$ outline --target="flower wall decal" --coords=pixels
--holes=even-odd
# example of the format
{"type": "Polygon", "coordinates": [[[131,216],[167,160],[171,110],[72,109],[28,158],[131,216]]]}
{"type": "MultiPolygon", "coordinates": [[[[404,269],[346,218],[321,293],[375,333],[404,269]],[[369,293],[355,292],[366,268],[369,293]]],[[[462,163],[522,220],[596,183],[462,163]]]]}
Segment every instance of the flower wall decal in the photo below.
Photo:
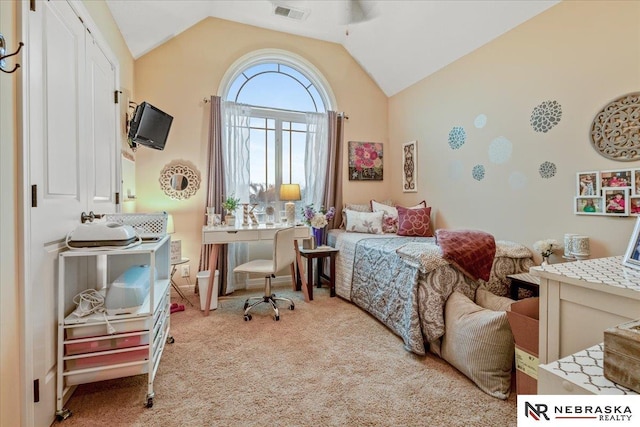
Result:
{"type": "Polygon", "coordinates": [[[472,170],[472,175],[475,180],[480,181],[485,178],[485,167],[482,165],[475,165],[472,170]]]}
{"type": "Polygon", "coordinates": [[[556,175],[557,170],[556,166],[553,162],[545,161],[540,165],[539,170],[540,176],[543,178],[551,178],[556,175]]]}
{"type": "Polygon", "coordinates": [[[480,114],[475,118],[474,122],[474,126],[479,129],[483,128],[486,125],[487,121],[487,116],[484,114],[480,114]]]}
{"type": "Polygon", "coordinates": [[[449,133],[449,138],[448,142],[450,147],[455,150],[460,148],[466,141],[466,132],[463,127],[458,126],[454,126],[449,133]]]}
{"type": "Polygon", "coordinates": [[[511,158],[512,150],[512,143],[506,138],[501,136],[493,140],[490,145],[489,150],[489,157],[492,163],[501,164],[507,162],[511,158]]]}
{"type": "Polygon", "coordinates": [[[560,104],[556,101],[545,101],[534,108],[530,120],[531,125],[536,132],[547,132],[552,128],[559,123],[562,116],[562,109],[560,104]]]}

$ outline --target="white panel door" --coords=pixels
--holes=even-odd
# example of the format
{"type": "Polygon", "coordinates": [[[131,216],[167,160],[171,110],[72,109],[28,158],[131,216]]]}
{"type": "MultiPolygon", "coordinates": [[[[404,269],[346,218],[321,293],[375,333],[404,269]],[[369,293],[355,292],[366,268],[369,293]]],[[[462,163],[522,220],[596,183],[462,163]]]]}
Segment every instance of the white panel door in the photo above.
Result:
{"type": "Polygon", "coordinates": [[[88,172],[88,210],[97,213],[115,213],[116,172],[117,146],[118,130],[116,124],[118,109],[113,97],[116,87],[114,68],[92,37],[88,34],[87,45],[87,76],[91,106],[89,110],[90,116],[87,123],[89,157],[91,161],[88,172]]]}
{"type": "MultiPolygon", "coordinates": [[[[56,406],[57,306],[58,302],[57,259],[67,233],[79,225],[81,213],[96,208],[96,213],[114,211],[115,175],[115,108],[113,100],[114,71],[89,43],[93,44],[92,37],[67,1],[36,2],[36,11],[30,11],[28,5],[22,4],[23,18],[28,36],[28,57],[23,95],[26,100],[25,139],[28,168],[24,194],[34,193],[34,203],[25,205],[25,300],[24,315],[26,342],[25,357],[27,381],[39,381],[38,395],[28,385],[25,398],[28,404],[25,425],[48,426],[55,420],[56,406]]],[[[68,300],[64,306],[72,306],[68,300]]]]}
{"type": "Polygon", "coordinates": [[[26,423],[36,426],[50,425],[54,418],[56,398],[57,275],[56,262],[59,243],[78,223],[80,214],[86,206],[86,180],[81,178],[86,175],[84,139],[86,108],[82,108],[85,83],[85,29],[67,2],[37,2],[36,11],[29,11],[29,61],[28,68],[29,102],[28,133],[30,172],[30,185],[35,198],[27,213],[29,225],[29,257],[25,274],[25,309],[27,337],[27,350],[33,355],[31,379],[39,382],[39,402],[34,395],[29,401],[33,402],[33,423],[26,423]]]}

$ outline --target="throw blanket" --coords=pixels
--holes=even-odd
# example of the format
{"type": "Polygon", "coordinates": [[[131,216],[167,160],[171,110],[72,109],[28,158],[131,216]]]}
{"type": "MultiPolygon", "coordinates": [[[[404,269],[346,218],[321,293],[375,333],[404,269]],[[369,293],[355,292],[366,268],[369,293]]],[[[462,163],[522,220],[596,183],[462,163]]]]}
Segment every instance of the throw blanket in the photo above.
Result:
{"type": "Polygon", "coordinates": [[[486,232],[469,230],[448,230],[440,229],[436,231],[436,242],[441,247],[443,258],[456,266],[466,275],[474,281],[479,278],[485,281],[489,280],[494,260],[496,249],[494,237],[486,232]]]}

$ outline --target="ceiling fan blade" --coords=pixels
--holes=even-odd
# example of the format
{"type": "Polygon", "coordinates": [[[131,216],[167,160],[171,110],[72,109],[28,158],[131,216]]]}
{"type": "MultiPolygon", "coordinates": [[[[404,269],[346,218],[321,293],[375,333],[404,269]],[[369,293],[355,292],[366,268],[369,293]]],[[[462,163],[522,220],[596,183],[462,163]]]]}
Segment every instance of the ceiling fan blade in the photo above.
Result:
{"type": "Polygon", "coordinates": [[[374,18],[377,16],[377,10],[375,2],[358,0],[344,0],[344,14],[341,24],[351,24],[365,22],[374,18]]]}

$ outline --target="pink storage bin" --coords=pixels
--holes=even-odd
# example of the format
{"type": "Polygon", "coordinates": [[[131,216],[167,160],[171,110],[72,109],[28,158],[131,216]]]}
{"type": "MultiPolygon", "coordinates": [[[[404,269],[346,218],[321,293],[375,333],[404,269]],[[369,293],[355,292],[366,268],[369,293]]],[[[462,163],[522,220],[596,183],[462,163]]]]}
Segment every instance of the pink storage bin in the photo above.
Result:
{"type": "Polygon", "coordinates": [[[65,355],[72,355],[102,351],[114,350],[124,348],[134,347],[149,344],[149,334],[145,333],[146,334],[140,335],[102,339],[73,343],[69,343],[65,344],[65,355]]]}
{"type": "Polygon", "coordinates": [[[143,349],[93,356],[88,356],[75,359],[65,360],[66,370],[83,369],[97,367],[101,367],[123,363],[141,361],[147,360],[149,355],[149,348],[141,348],[143,349]]]}

